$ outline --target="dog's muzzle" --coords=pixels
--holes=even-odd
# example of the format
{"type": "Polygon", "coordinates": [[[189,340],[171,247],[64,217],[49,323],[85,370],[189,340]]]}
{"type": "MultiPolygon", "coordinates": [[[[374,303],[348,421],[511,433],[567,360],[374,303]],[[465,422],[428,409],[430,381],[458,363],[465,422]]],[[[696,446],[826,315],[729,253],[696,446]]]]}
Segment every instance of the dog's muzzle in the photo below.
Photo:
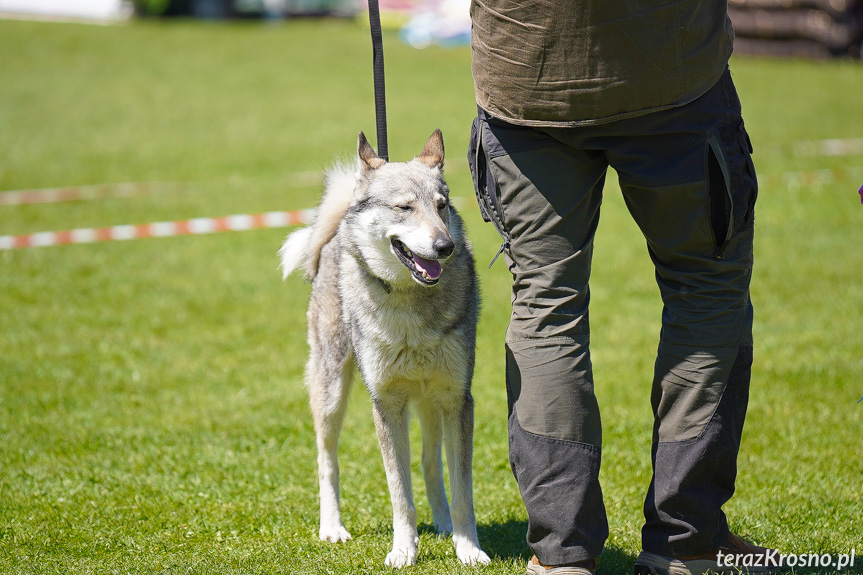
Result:
{"type": "MultiPolygon", "coordinates": [[[[440,261],[436,259],[427,259],[415,254],[403,243],[397,239],[392,239],[391,242],[392,251],[411,273],[413,278],[419,283],[428,286],[435,285],[439,280],[442,274],[442,266],[440,261]]],[[[454,247],[450,239],[447,246],[438,246],[436,242],[435,248],[445,258],[452,254],[454,247]]]]}

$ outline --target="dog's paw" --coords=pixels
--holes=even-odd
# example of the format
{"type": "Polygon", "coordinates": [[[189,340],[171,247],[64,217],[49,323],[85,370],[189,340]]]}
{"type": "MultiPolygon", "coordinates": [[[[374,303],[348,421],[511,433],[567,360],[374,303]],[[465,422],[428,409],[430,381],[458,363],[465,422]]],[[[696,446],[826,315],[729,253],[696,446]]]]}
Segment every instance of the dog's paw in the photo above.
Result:
{"type": "Polygon", "coordinates": [[[336,543],[341,543],[352,539],[351,535],[348,532],[342,525],[338,525],[334,526],[321,526],[319,533],[320,540],[336,543]]]}
{"type": "Polygon", "coordinates": [[[460,562],[466,565],[483,565],[488,564],[492,561],[487,554],[483,551],[473,542],[465,540],[455,542],[456,554],[460,562]]]}
{"type": "Polygon", "coordinates": [[[401,550],[393,549],[387,556],[385,560],[385,565],[395,568],[400,568],[415,565],[417,554],[416,550],[401,550]]]}

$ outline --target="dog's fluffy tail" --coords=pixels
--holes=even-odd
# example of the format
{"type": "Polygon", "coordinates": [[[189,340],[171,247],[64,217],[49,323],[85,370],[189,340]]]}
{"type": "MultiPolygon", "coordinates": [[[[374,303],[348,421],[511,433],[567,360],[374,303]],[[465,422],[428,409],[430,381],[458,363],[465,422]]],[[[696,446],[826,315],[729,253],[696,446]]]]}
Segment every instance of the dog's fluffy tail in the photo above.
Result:
{"type": "Polygon", "coordinates": [[[337,165],[325,174],[325,190],[324,195],[317,209],[314,221],[307,227],[289,234],[279,252],[284,279],[300,266],[308,279],[313,279],[317,273],[321,250],[335,235],[342,218],[351,204],[357,181],[357,175],[355,169],[346,165],[337,165]]]}

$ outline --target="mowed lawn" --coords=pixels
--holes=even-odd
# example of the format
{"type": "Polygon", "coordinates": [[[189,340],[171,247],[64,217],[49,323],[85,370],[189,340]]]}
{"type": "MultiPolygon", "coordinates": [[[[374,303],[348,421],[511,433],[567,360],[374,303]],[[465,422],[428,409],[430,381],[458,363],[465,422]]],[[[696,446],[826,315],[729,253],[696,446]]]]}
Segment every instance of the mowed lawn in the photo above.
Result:
{"type": "MultiPolygon", "coordinates": [[[[317,540],[316,448],[303,385],[307,285],[297,276],[282,282],[275,257],[286,229],[0,251],[0,574],[197,574],[380,573],[390,544],[390,504],[366,392],[356,385],[341,442],[342,507],[351,542],[334,546],[317,540]]],[[[61,203],[0,207],[0,235],[310,208],[320,193],[319,173],[336,158],[352,158],[359,129],[375,141],[369,31],[349,21],[292,21],[281,25],[148,22],[111,27],[0,21],[0,191],[96,185],[116,197],[61,203]],[[129,197],[117,183],[147,183],[129,197]]],[[[760,176],[753,299],[756,311],[756,359],[736,496],[725,508],[739,535],[789,554],[856,555],[855,573],[863,572],[863,372],[863,208],[856,192],[863,182],[863,67],[853,62],[768,61],[737,57],[732,61],[760,176]]],[[[487,567],[465,568],[457,562],[449,540],[435,537],[419,468],[419,432],[414,425],[414,485],[421,528],[419,563],[408,573],[524,573],[526,516],[507,462],[503,338],[509,311],[509,276],[502,261],[486,270],[500,242],[478,215],[465,156],[473,105],[469,48],[413,50],[388,31],[385,35],[390,156],[401,161],[417,154],[433,129],[442,128],[447,145],[447,177],[475,248],[483,296],[476,369],[475,495],[480,541],[494,561],[487,567]]],[[[606,190],[592,282],[593,359],[604,424],[603,487],[612,532],[598,568],[601,575],[627,574],[640,548],[641,506],[650,475],[650,386],[661,308],[645,243],[628,215],[612,175],[606,190]]],[[[821,567],[796,569],[794,573],[833,573],[821,567]]]]}

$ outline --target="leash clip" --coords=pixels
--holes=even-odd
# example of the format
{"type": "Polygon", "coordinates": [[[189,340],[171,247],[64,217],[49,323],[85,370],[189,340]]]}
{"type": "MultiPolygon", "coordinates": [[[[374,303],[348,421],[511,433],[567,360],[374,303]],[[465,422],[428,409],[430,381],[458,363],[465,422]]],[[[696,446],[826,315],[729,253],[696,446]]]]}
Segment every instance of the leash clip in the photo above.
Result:
{"type": "Polygon", "coordinates": [[[505,249],[509,247],[509,243],[508,241],[504,241],[488,267],[488,269],[492,269],[491,268],[505,249]]]}

